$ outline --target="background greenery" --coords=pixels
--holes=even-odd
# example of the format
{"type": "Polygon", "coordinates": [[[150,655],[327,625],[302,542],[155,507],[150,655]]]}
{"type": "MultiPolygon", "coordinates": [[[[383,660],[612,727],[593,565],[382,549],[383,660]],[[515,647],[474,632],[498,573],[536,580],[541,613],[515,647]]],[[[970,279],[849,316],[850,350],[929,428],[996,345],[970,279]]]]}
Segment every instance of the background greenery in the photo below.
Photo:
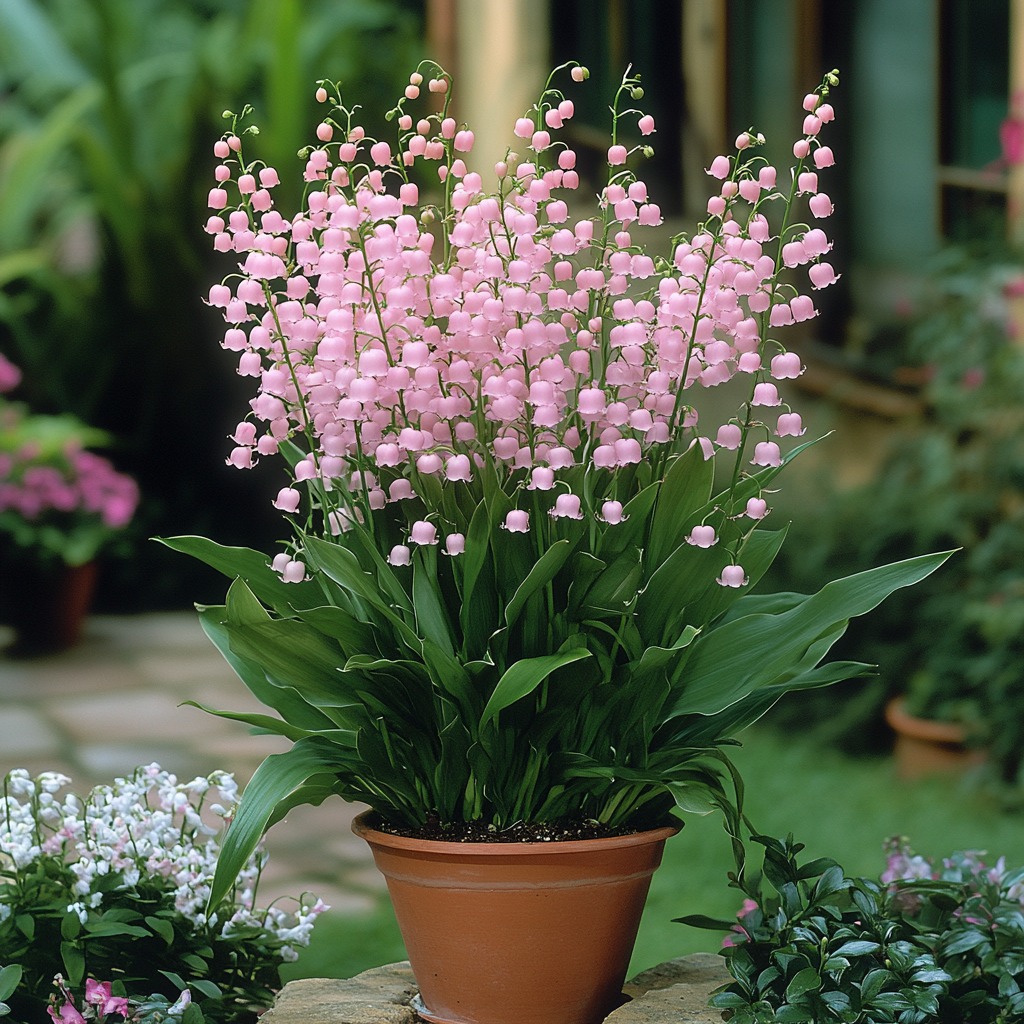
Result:
{"type": "Polygon", "coordinates": [[[208,259],[206,194],[212,183],[212,144],[225,128],[220,112],[251,103],[264,133],[255,148],[271,165],[290,166],[315,125],[313,91],[321,75],[359,85],[359,97],[376,123],[399,93],[409,69],[421,55],[422,0],[4,0],[0,7],[0,347],[25,373],[18,395],[40,412],[69,412],[120,437],[114,460],[139,480],[145,499],[133,530],[138,542],[132,558],[105,570],[107,605],[184,607],[198,596],[204,572],[141,539],[159,533],[203,532],[225,541],[273,542],[278,519],[268,499],[276,482],[224,470],[226,440],[246,403],[245,389],[216,344],[223,327],[199,299],[222,273],[208,259]]]}

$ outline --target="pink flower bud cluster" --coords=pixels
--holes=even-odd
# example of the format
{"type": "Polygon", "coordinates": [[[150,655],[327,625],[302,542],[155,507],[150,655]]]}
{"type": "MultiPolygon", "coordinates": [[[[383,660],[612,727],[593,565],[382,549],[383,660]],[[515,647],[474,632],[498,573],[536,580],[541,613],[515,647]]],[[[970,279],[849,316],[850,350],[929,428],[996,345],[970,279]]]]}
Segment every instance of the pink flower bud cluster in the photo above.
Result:
{"type": "MultiPolygon", "coordinates": [[[[339,509],[324,508],[325,525],[337,534],[335,512],[381,508],[416,492],[419,478],[433,476],[449,484],[469,482],[484,461],[495,466],[508,494],[551,490],[551,519],[591,516],[612,527],[622,516],[601,502],[630,496],[616,491],[616,472],[648,460],[662,473],[670,457],[699,442],[707,457],[751,449],[753,466],[778,466],[783,458],[778,439],[802,435],[800,416],[784,403],[775,383],[801,374],[801,360],[775,337],[778,329],[816,316],[812,291],[836,282],[825,231],[789,223],[799,201],[819,220],[833,209],[817,175],[835,161],[817,135],[835,114],[816,93],[807,111],[792,185],[779,186],[777,171],[754,153],[762,137],[745,132],[734,156],[717,156],[708,172],[718,184],[699,228],[656,261],[633,236],[663,218],[629,164],[644,146],[614,141],[607,153],[607,179],[592,217],[570,217],[568,201],[580,185],[576,154],[559,132],[574,114],[573,102],[552,88],[513,128],[524,149],[497,164],[498,188],[489,192],[468,164],[474,134],[448,115],[447,76],[438,73],[428,88],[446,94],[443,110],[415,119],[405,106],[419,97],[423,76],[415,73],[394,113],[398,129],[394,143],[373,139],[339,100],[317,130],[317,144],[305,153],[306,200],[287,218],[274,207],[275,170],[243,160],[237,127],[214,146],[219,162],[206,226],[216,250],[232,254],[239,270],[207,297],[228,323],[222,344],[256,385],[249,418],[237,425],[228,464],[245,469],[289,440],[307,452],[294,471],[296,483],[315,479],[339,509]],[[703,423],[700,392],[729,383],[739,387],[736,415],[723,425],[703,423]],[[607,475],[592,509],[564,481],[573,467],[607,475]],[[438,183],[429,195],[408,178],[411,168],[424,168],[438,183]],[[784,211],[782,230],[771,225],[784,211]]],[[[393,565],[408,565],[410,546],[438,541],[419,521],[389,557],[393,565]]],[[[288,487],[274,503],[289,515],[300,509],[297,487],[288,487]]],[[[532,528],[525,510],[516,508],[504,525],[515,533],[532,528]]],[[[655,131],[654,119],[644,114],[628,129],[646,137],[655,131]]],[[[428,508],[429,527],[447,529],[441,508],[428,508]]],[[[289,557],[278,567],[285,579],[303,579],[289,557]]],[[[742,569],[722,575],[723,586],[743,586],[742,569]]],[[[630,134],[615,112],[616,138],[630,134]]],[[[463,549],[458,538],[444,549],[452,555],[463,549]]],[[[706,547],[706,531],[690,541],[706,547]]]]}

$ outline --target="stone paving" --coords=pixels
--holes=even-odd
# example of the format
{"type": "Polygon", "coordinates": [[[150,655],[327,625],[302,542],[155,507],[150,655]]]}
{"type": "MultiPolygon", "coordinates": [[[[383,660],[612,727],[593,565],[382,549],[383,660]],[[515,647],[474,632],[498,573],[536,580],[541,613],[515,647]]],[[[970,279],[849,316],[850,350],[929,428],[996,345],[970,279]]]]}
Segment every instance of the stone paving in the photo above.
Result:
{"type": "MultiPolygon", "coordinates": [[[[264,757],[290,745],[279,737],[251,735],[243,724],[220,719],[182,703],[191,700],[226,710],[262,710],[216,651],[191,613],[157,613],[132,616],[93,616],[79,644],[64,653],[22,660],[0,654],[0,777],[14,767],[65,772],[74,780],[72,789],[80,793],[154,761],[183,779],[225,768],[244,784],[264,757]]],[[[384,889],[366,845],[350,833],[351,818],[360,810],[335,799],[319,807],[297,808],[266,837],[271,860],[261,882],[260,903],[310,890],[339,910],[356,913],[370,909],[384,889]]],[[[9,639],[0,626],[0,648],[9,639]]]]}

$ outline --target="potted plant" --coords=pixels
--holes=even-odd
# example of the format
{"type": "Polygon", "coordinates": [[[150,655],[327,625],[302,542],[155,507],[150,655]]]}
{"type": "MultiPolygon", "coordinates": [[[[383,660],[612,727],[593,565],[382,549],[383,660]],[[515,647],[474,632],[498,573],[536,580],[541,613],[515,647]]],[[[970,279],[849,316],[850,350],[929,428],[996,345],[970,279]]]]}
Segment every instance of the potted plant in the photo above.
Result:
{"type": "Polygon", "coordinates": [[[827,858],[801,863],[802,844],[758,835],[764,850],[764,871],[740,883],[747,896],[736,925],[695,916],[681,921],[701,927],[730,928],[722,953],[734,980],[712,996],[711,1005],[728,1012],[731,1024],[758,1024],[762,1022],[947,1021],[968,1024],[997,1024],[1024,1018],[1024,868],[1008,868],[1003,858],[987,865],[978,851],[958,851],[938,864],[914,854],[903,838],[887,843],[887,868],[878,879],[847,876],[840,865],[827,858]]]}
{"type": "Polygon", "coordinates": [[[68,791],[69,777],[50,771],[34,776],[19,768],[0,779],[0,1017],[11,1012],[14,1023],[45,1020],[44,1009],[51,1003],[51,1018],[69,1024],[112,1012],[134,1021],[178,1016],[183,1024],[247,1022],[269,1006],[280,983],[279,968],[307,944],[323,903],[306,893],[290,911],[280,904],[259,908],[256,889],[267,858],[263,849],[253,852],[231,890],[207,907],[217,855],[226,826],[237,804],[238,788],[232,775],[218,770],[185,782],[153,763],[80,796],[68,791]]]}
{"type": "MultiPolygon", "coordinates": [[[[4,580],[11,590],[4,593],[4,611],[16,630],[16,650],[26,653],[63,650],[76,642],[95,587],[97,555],[121,535],[134,514],[139,495],[135,481],[88,448],[110,443],[107,433],[87,426],[74,417],[33,414],[25,406],[0,396],[0,533],[9,543],[4,559],[4,580]]],[[[15,367],[4,359],[0,374],[10,390],[20,379],[15,367]]]]}
{"type": "MultiPolygon", "coordinates": [[[[933,571],[945,556],[922,557],[835,581],[813,595],[750,595],[781,545],[786,529],[763,530],[772,484],[786,461],[778,441],[805,432],[775,383],[801,373],[800,358],[776,339],[786,325],[814,316],[814,289],[836,281],[824,230],[800,222],[832,212],[817,176],[834,162],[818,134],[835,115],[826,98],[836,73],[806,98],[792,177],[783,177],[757,153],[763,139],[751,130],[712,163],[707,219],[655,260],[633,237],[661,218],[631,164],[647,150],[654,120],[629,105],[643,97],[638,78],[626,74],[613,100],[606,180],[592,216],[580,214],[575,154],[558,136],[574,105],[550,79],[537,105],[514,126],[523,147],[496,164],[493,191],[467,165],[474,135],[450,116],[450,76],[429,61],[414,73],[392,117],[397,145],[369,135],[335,83],[321,82],[318,143],[305,151],[303,207],[287,219],[273,205],[276,170],[248,157],[241,115],[213,148],[218,161],[207,230],[239,268],[209,292],[228,324],[223,343],[258,387],[227,461],[240,469],[276,455],[291,475],[274,502],[291,522],[292,537],[274,557],[189,536],[165,541],[233,577],[224,606],[199,608],[203,627],[244,681],[275,715],[215,712],[291,738],[291,751],[269,757],[250,780],[220,859],[213,895],[220,895],[265,829],[295,805],[337,795],[371,805],[356,824],[386,874],[428,1020],[595,1024],[617,1001],[650,875],[682,814],[723,810],[731,835],[739,837],[741,784],[722,747],[790,690],[818,686],[866,671],[861,663],[819,664],[851,618],[933,571]],[[734,387],[738,406],[723,424],[702,410],[706,389],[734,387]],[[412,116],[422,91],[440,108],[412,116]]],[[[558,70],[579,83],[588,73],[571,64],[558,70]]]]}

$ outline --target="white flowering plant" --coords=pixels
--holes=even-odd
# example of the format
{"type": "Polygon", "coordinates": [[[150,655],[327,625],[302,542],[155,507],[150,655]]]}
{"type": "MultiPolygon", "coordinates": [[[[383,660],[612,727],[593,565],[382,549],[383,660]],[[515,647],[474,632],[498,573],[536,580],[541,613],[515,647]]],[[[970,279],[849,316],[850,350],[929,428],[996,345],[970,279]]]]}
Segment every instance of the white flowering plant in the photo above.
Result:
{"type": "Polygon", "coordinates": [[[835,161],[820,135],[835,115],[827,96],[839,79],[834,71],[807,98],[791,174],[780,175],[760,153],[763,137],[749,130],[708,168],[714,185],[704,221],[653,256],[639,238],[663,219],[634,167],[649,151],[654,119],[629,105],[643,96],[638,78],[627,73],[613,100],[611,139],[596,208],[583,209],[575,153],[561,131],[575,109],[555,81],[588,77],[578,64],[556,69],[535,107],[514,126],[525,156],[510,151],[495,165],[493,190],[468,166],[474,134],[450,115],[450,76],[430,61],[416,70],[392,115],[393,141],[371,136],[333,82],[317,88],[326,112],[304,157],[302,206],[287,218],[274,205],[277,170],[248,155],[247,109],[219,140],[207,231],[236,267],[208,296],[227,322],[223,345],[257,386],[227,462],[241,469],[280,456],[290,477],[274,501],[291,525],[291,539],[275,557],[190,536],[165,541],[232,577],[225,605],[199,609],[205,630],[272,715],[220,713],[294,740],[291,751],[270,756],[249,783],[225,848],[214,893],[227,885],[267,826],[295,802],[319,802],[332,793],[371,804],[383,823],[442,836],[467,822],[500,839],[523,823],[588,822],[606,830],[664,823],[672,812],[726,811],[736,835],[739,781],[721,747],[790,690],[824,685],[866,671],[857,663],[819,664],[851,619],[936,569],[944,555],[909,560],[831,583],[815,595],[751,595],[787,532],[765,528],[775,476],[801,449],[781,450],[805,431],[777,384],[802,373],[801,359],[780,340],[787,326],[816,315],[812,292],[837,280],[821,226],[833,205],[817,180],[835,161]],[[716,421],[710,389],[735,395],[734,412],[716,421]],[[414,117],[423,91],[436,102],[414,117]]]}
{"type": "Polygon", "coordinates": [[[259,849],[247,860],[230,892],[208,904],[222,831],[237,807],[237,785],[231,775],[220,771],[185,783],[153,764],[80,797],[66,790],[71,780],[55,772],[32,777],[20,768],[5,775],[0,800],[0,993],[15,1022],[40,1020],[47,1005],[64,1024],[108,1014],[141,1020],[177,1007],[185,1024],[248,1020],[254,1011],[269,1006],[280,982],[279,968],[307,944],[316,918],[325,906],[305,895],[290,914],[280,907],[257,908],[256,887],[266,856],[259,849]]]}

